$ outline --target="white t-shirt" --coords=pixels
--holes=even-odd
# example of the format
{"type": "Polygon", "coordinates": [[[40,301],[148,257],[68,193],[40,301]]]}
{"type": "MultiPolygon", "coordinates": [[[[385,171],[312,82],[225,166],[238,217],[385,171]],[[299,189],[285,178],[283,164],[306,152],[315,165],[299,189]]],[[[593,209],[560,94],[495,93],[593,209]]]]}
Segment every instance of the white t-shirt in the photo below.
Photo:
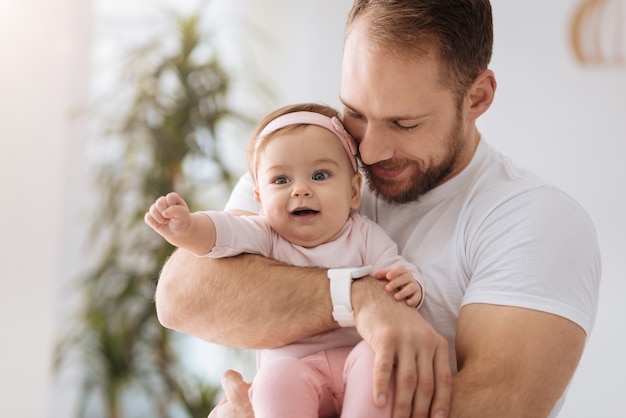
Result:
{"type": "MultiPolygon", "coordinates": [[[[419,311],[448,342],[451,349],[450,361],[453,371],[457,371],[455,351],[455,327],[462,306],[473,303],[482,303],[521,307],[552,313],[573,321],[589,334],[595,319],[601,270],[600,258],[595,229],[584,209],[568,195],[515,165],[482,139],[470,164],[457,176],[422,196],[419,201],[405,204],[391,204],[379,199],[365,187],[360,212],[379,224],[397,243],[401,254],[420,270],[428,293],[419,311]]],[[[259,210],[251,196],[252,180],[244,177],[231,196],[228,207],[252,211],[259,210]]],[[[551,416],[555,416],[560,408],[560,401],[551,416]]]]}

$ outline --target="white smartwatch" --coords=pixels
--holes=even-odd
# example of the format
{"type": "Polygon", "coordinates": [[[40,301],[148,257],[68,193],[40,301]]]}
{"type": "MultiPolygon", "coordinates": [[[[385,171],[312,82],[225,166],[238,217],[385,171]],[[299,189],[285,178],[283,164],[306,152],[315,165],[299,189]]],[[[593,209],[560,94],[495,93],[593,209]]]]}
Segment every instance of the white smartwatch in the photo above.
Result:
{"type": "Polygon", "coordinates": [[[354,320],[354,315],[351,303],[351,285],[353,280],[359,279],[372,274],[373,270],[372,265],[355,268],[348,268],[328,269],[327,274],[330,281],[330,292],[333,309],[332,314],[335,321],[342,327],[350,327],[355,325],[354,320]]]}

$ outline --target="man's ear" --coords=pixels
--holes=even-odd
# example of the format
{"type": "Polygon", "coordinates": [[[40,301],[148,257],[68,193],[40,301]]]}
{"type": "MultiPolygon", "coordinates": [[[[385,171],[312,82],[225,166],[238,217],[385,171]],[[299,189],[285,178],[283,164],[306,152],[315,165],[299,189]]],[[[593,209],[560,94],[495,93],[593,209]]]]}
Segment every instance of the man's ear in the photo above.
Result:
{"type": "Polygon", "coordinates": [[[497,85],[495,76],[492,70],[486,69],[477,76],[469,90],[467,97],[469,101],[469,106],[468,111],[471,118],[475,120],[485,112],[486,112],[493,102],[497,85]]]}
{"type": "Polygon", "coordinates": [[[353,174],[352,183],[352,192],[351,209],[356,210],[359,208],[361,199],[361,190],[362,178],[361,173],[357,172],[353,174]]]}

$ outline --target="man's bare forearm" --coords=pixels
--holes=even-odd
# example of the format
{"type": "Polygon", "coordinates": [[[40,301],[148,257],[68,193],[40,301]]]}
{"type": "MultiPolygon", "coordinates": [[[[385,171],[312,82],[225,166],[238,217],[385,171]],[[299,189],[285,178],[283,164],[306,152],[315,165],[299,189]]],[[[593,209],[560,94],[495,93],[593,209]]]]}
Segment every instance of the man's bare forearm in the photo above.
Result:
{"type": "Polygon", "coordinates": [[[177,250],[164,265],[156,291],[156,306],[159,319],[164,326],[212,342],[245,348],[267,348],[280,346],[314,334],[336,328],[337,324],[332,319],[328,280],[324,269],[304,268],[290,266],[258,256],[248,255],[219,259],[197,257],[184,250],[177,250]]]}

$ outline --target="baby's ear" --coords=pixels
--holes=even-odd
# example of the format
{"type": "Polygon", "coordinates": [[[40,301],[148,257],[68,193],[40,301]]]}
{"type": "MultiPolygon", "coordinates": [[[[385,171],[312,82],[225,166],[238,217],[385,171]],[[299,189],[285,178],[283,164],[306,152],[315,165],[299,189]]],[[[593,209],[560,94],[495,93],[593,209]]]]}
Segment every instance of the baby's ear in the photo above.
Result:
{"type": "Polygon", "coordinates": [[[358,210],[360,205],[361,195],[362,176],[359,172],[355,172],[353,176],[352,181],[352,192],[351,209],[358,210]]]}
{"type": "Polygon", "coordinates": [[[262,215],[263,213],[263,206],[260,197],[258,186],[255,186],[253,190],[253,193],[255,201],[259,203],[260,206],[259,215],[262,215]]]}

